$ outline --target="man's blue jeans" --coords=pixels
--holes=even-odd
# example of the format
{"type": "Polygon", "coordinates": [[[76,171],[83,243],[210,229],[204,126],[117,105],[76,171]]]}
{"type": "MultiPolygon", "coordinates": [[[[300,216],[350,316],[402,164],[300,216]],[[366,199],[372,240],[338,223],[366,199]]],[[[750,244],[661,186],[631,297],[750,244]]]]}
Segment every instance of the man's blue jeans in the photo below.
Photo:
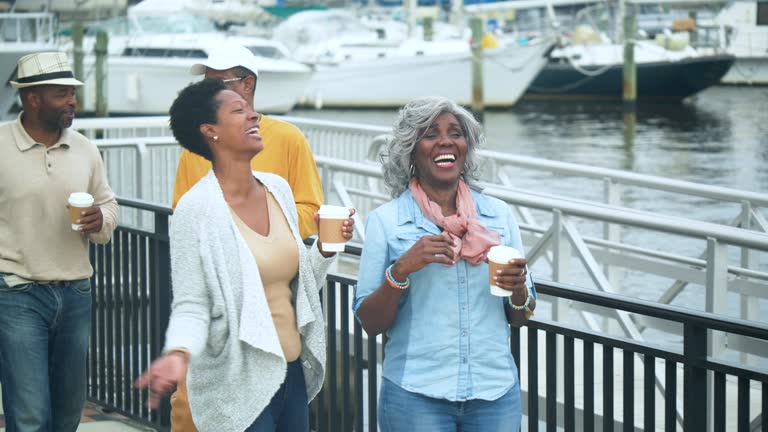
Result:
{"type": "Polygon", "coordinates": [[[384,378],[381,385],[379,403],[379,427],[382,432],[428,431],[433,432],[519,432],[522,414],[519,383],[497,400],[491,401],[477,399],[460,402],[432,398],[406,390],[384,378]]]}
{"type": "Polygon", "coordinates": [[[10,287],[5,283],[4,274],[0,273],[0,377],[7,432],[74,432],[78,426],[86,395],[86,363],[91,323],[91,285],[88,279],[50,283],[34,283],[10,287]]]}

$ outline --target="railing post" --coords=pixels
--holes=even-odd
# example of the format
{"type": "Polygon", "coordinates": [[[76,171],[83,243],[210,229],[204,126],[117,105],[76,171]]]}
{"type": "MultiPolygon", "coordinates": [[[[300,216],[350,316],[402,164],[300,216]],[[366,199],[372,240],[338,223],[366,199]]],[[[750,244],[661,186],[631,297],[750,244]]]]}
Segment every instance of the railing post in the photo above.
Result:
{"type": "Polygon", "coordinates": [[[683,419],[684,431],[706,431],[710,411],[708,407],[708,387],[707,371],[704,366],[707,356],[707,329],[687,322],[684,326],[684,407],[683,419]]]}
{"type": "MultiPolygon", "coordinates": [[[[621,202],[622,184],[615,181],[609,177],[603,177],[604,191],[604,200],[606,204],[614,206],[621,206],[621,202]]],[[[620,243],[621,229],[621,225],[605,222],[603,225],[603,233],[605,239],[613,243],[620,243]]],[[[604,271],[611,286],[616,287],[621,287],[620,281],[622,274],[621,268],[605,264],[603,267],[604,271]]]]}
{"type": "MultiPolygon", "coordinates": [[[[150,294],[150,298],[154,298],[157,303],[154,310],[155,329],[152,356],[153,360],[159,355],[165,343],[165,331],[169,324],[172,297],[170,251],[169,230],[168,215],[158,212],[154,212],[155,226],[153,268],[154,276],[153,280],[154,284],[149,288],[154,291],[154,295],[150,294]]],[[[165,425],[170,425],[170,405],[166,398],[159,409],[160,424],[165,425]]]]}
{"type": "MultiPolygon", "coordinates": [[[[727,311],[727,272],[728,262],[726,246],[710,236],[707,240],[706,294],[705,295],[705,311],[724,315],[727,311]]],[[[708,337],[708,344],[709,348],[708,355],[715,355],[723,350],[725,345],[725,339],[723,334],[719,332],[708,337]]]]}
{"type": "MultiPolygon", "coordinates": [[[[728,261],[726,245],[719,242],[715,238],[709,237],[707,241],[706,293],[705,302],[705,311],[721,314],[726,314],[728,285],[727,273],[728,261]]],[[[706,350],[705,355],[714,356],[722,352],[725,348],[725,333],[704,330],[705,346],[706,350]]],[[[704,404],[713,399],[713,381],[707,378],[705,372],[702,387],[702,392],[696,396],[705,398],[704,404]]],[[[704,426],[713,424],[713,411],[705,409],[697,412],[696,416],[704,419],[704,426]],[[699,413],[707,413],[704,417],[699,413]]],[[[706,430],[702,428],[689,429],[686,426],[686,430],[706,430]]],[[[686,335],[686,344],[688,339],[686,335]]]]}
{"type": "MultiPolygon", "coordinates": [[[[740,318],[748,320],[758,320],[760,316],[760,311],[759,302],[751,300],[750,296],[740,292],[740,318]]],[[[744,199],[741,203],[740,227],[751,231],[753,223],[753,211],[751,203],[744,199]]],[[[742,247],[740,251],[741,252],[740,263],[742,268],[752,269],[757,267],[758,259],[756,251],[746,247],[742,247]]],[[[750,357],[746,352],[741,352],[740,357],[743,364],[750,364],[750,357]]]]}
{"type": "MultiPolygon", "coordinates": [[[[560,210],[556,209],[553,212],[553,253],[552,276],[554,281],[563,282],[567,279],[569,273],[571,258],[571,244],[563,226],[564,222],[564,216],[560,210]]],[[[570,300],[556,298],[554,301],[552,309],[552,320],[557,321],[564,319],[570,308],[570,300]]]]}

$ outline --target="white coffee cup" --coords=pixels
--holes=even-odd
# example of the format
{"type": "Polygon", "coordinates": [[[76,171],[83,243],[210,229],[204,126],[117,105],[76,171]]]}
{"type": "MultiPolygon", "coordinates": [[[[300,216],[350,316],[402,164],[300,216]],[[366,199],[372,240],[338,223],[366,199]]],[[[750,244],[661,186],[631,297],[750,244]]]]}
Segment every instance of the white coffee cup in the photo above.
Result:
{"type": "Polygon", "coordinates": [[[492,246],[487,255],[489,263],[489,277],[490,293],[495,296],[506,297],[510,296],[513,292],[498,287],[493,279],[498,269],[513,267],[509,264],[509,260],[523,257],[522,253],[518,250],[512,247],[506,246],[492,246]]]}
{"type": "Polygon", "coordinates": [[[76,192],[69,195],[68,202],[70,207],[69,212],[71,228],[76,231],[83,225],[81,224],[77,224],[76,220],[80,219],[83,211],[93,206],[94,200],[93,196],[85,192],[76,192]]]}
{"type": "Polygon", "coordinates": [[[323,251],[328,252],[339,252],[344,251],[346,240],[343,236],[341,230],[344,221],[350,217],[350,211],[347,207],[331,205],[321,205],[318,213],[320,218],[319,235],[319,239],[322,244],[323,251]]]}

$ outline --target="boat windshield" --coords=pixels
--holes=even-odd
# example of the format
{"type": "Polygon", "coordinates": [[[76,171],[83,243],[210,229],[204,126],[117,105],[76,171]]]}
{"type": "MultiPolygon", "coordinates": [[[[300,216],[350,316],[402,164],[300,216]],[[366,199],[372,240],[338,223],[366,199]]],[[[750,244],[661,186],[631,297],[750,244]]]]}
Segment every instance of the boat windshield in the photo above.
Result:
{"type": "Polygon", "coordinates": [[[89,34],[95,35],[98,30],[105,31],[110,35],[117,36],[137,35],[146,34],[175,34],[204,33],[217,31],[215,26],[211,20],[201,16],[181,15],[175,16],[141,16],[119,17],[104,21],[94,26],[89,30],[89,34]]]}

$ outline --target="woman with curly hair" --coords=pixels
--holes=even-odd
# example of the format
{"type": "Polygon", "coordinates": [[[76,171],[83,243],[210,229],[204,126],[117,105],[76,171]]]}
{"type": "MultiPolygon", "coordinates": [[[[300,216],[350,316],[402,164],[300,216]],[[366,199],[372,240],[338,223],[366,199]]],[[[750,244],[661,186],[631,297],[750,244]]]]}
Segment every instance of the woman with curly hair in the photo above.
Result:
{"type": "Polygon", "coordinates": [[[489,293],[489,272],[486,256],[490,247],[502,244],[522,250],[519,228],[508,205],[479,191],[474,186],[479,174],[476,152],[484,139],[481,128],[468,111],[446,98],[428,97],[411,101],[401,109],[383,159],[384,179],[394,199],[375,210],[368,216],[359,279],[353,305],[357,317],[369,335],[387,334],[379,403],[379,426],[382,431],[464,431],[471,432],[518,431],[522,413],[517,369],[509,347],[510,325],[520,326],[525,323],[535,307],[535,289],[527,272],[525,259],[509,260],[511,266],[497,272],[493,278],[495,285],[508,292],[509,297],[496,297],[489,293]]]}

